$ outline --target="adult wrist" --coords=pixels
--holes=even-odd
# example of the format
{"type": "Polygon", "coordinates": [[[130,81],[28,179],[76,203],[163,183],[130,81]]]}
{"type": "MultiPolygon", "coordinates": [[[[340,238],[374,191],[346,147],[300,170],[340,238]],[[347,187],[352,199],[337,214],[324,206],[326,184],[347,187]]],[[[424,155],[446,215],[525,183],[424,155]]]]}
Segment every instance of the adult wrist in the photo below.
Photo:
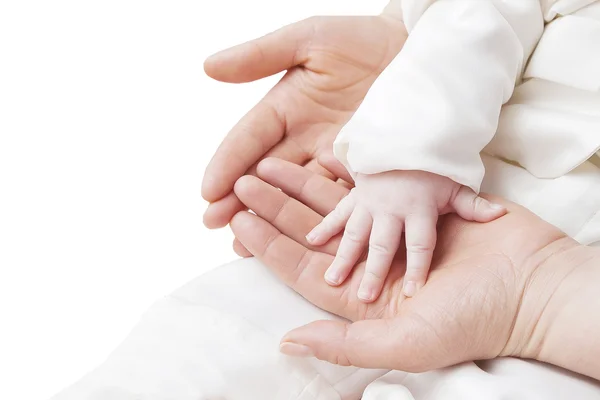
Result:
{"type": "Polygon", "coordinates": [[[514,343],[520,341],[520,345],[514,347],[516,356],[546,362],[600,380],[600,248],[594,248],[577,244],[570,238],[564,238],[554,243],[545,250],[546,254],[540,255],[541,261],[533,273],[524,292],[523,301],[513,331],[514,343]]]}

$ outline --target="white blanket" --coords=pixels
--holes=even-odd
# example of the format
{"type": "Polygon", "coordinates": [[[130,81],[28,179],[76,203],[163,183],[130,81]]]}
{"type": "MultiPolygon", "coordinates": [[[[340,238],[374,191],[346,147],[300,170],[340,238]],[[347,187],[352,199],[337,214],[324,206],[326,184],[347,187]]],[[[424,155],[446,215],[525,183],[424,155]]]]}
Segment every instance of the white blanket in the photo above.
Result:
{"type": "Polygon", "coordinates": [[[259,400],[267,399],[328,400],[346,399],[393,400],[411,399],[444,400],[557,399],[600,400],[600,384],[552,367],[532,362],[513,359],[499,359],[482,363],[470,363],[423,374],[413,374],[333,366],[317,360],[294,359],[278,354],[279,339],[287,330],[314,320],[333,317],[310,304],[280,282],[255,259],[245,259],[219,268],[195,280],[153,305],[126,339],[101,366],[58,396],[54,400],[259,400]]]}

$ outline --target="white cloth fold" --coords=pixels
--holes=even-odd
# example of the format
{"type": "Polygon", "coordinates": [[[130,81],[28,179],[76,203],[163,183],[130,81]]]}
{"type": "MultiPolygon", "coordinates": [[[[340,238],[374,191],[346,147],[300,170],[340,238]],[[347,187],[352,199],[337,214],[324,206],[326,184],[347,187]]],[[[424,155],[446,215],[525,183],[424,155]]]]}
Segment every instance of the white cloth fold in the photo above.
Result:
{"type": "MultiPolygon", "coordinates": [[[[292,359],[278,354],[278,343],[283,334],[291,329],[316,320],[336,317],[312,305],[279,281],[255,259],[245,259],[219,268],[194,280],[151,307],[128,337],[102,365],[52,400],[263,400],[359,400],[400,400],[405,399],[426,400],[502,400],[506,398],[560,400],[571,398],[582,400],[600,400],[600,385],[582,377],[530,361],[496,360],[477,365],[472,363],[423,374],[413,374],[334,366],[314,359],[292,359]]],[[[500,195],[523,205],[584,243],[600,242],[600,217],[596,210],[600,209],[600,168],[592,162],[586,162],[561,178],[552,180],[536,178],[524,169],[490,156],[483,156],[487,173],[482,190],[500,195]]]]}
{"type": "Polygon", "coordinates": [[[421,170],[436,173],[479,191],[485,171],[480,156],[481,150],[519,164],[539,178],[558,178],[580,165],[600,148],[600,2],[587,0],[480,0],[440,0],[436,1],[402,0],[400,8],[410,34],[405,47],[375,82],[353,118],[343,127],[334,144],[334,153],[351,173],[372,174],[392,170],[421,170]]]}

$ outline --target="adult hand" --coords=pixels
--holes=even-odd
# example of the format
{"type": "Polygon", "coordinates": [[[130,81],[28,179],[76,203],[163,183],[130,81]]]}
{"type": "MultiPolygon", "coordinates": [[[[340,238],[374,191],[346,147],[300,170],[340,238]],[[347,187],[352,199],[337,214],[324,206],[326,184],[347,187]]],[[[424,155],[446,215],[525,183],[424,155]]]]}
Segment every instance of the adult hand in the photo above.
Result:
{"type": "Polygon", "coordinates": [[[333,260],[339,241],[339,237],[320,247],[310,247],[304,236],[349,192],[346,188],[302,168],[280,160],[268,159],[257,165],[258,178],[249,176],[241,178],[235,185],[235,192],[248,208],[257,213],[240,212],[232,220],[231,227],[242,244],[272,270],[288,285],[315,305],[354,322],[319,321],[290,332],[282,341],[282,352],[299,356],[313,356],[336,364],[420,372],[471,360],[510,356],[542,359],[551,335],[548,327],[555,314],[557,287],[582,263],[590,258],[585,248],[525,209],[497,198],[492,201],[505,205],[509,211],[507,215],[491,223],[482,224],[467,222],[452,214],[440,220],[438,245],[434,255],[429,283],[414,298],[406,299],[402,294],[402,280],[405,270],[405,251],[399,251],[380,298],[370,305],[359,301],[356,294],[364,268],[364,261],[359,265],[345,284],[336,288],[326,284],[322,276],[333,260]]]}
{"type": "Polygon", "coordinates": [[[253,81],[287,70],[287,74],[229,133],[207,167],[202,187],[202,195],[210,204],[204,218],[205,225],[210,228],[224,227],[234,214],[244,208],[232,191],[235,181],[246,173],[253,173],[253,166],[264,157],[271,156],[291,161],[296,164],[317,168],[316,158],[324,152],[330,152],[336,135],[357,109],[374,81],[401,49],[407,36],[404,26],[391,12],[380,16],[366,17],[315,17],[288,26],[264,37],[223,51],[205,60],[205,72],[218,81],[239,83],[253,81]]]}

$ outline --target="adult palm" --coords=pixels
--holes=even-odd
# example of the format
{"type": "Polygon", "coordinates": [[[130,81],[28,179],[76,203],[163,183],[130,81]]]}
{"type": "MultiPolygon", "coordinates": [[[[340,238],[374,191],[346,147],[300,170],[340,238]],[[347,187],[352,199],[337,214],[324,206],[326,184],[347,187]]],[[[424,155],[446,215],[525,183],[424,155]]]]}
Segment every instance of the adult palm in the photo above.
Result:
{"type": "Polygon", "coordinates": [[[289,70],[275,87],[230,131],[207,167],[202,187],[202,196],[211,203],[205,215],[205,224],[212,228],[224,226],[242,206],[232,191],[235,181],[246,173],[252,173],[257,162],[270,155],[301,165],[318,168],[316,160],[322,153],[329,152],[336,135],[357,109],[374,81],[401,49],[408,35],[401,21],[386,14],[372,17],[315,17],[290,25],[259,39],[232,48],[216,54],[206,60],[205,69],[208,75],[219,81],[239,83],[253,81],[285,70],[289,70]]]}
{"type": "Polygon", "coordinates": [[[428,283],[414,298],[406,299],[402,294],[402,279],[405,269],[405,251],[399,251],[379,299],[370,305],[360,302],[356,295],[364,269],[364,262],[360,263],[348,281],[339,288],[330,287],[323,279],[323,274],[333,260],[339,240],[334,240],[322,247],[311,248],[303,237],[349,192],[346,188],[302,168],[279,160],[269,159],[258,165],[258,177],[243,177],[235,186],[236,195],[257,215],[239,212],[230,223],[241,244],[271,269],[287,284],[315,305],[354,322],[324,321],[313,323],[289,333],[282,342],[282,350],[297,355],[311,355],[337,364],[411,371],[425,371],[466,361],[501,356],[537,357],[541,347],[543,306],[550,301],[556,285],[570,272],[568,268],[551,269],[545,261],[557,254],[575,257],[579,255],[577,243],[520,206],[506,204],[509,214],[493,222],[481,224],[465,221],[453,215],[442,218],[438,232],[439,238],[428,283]]]}

